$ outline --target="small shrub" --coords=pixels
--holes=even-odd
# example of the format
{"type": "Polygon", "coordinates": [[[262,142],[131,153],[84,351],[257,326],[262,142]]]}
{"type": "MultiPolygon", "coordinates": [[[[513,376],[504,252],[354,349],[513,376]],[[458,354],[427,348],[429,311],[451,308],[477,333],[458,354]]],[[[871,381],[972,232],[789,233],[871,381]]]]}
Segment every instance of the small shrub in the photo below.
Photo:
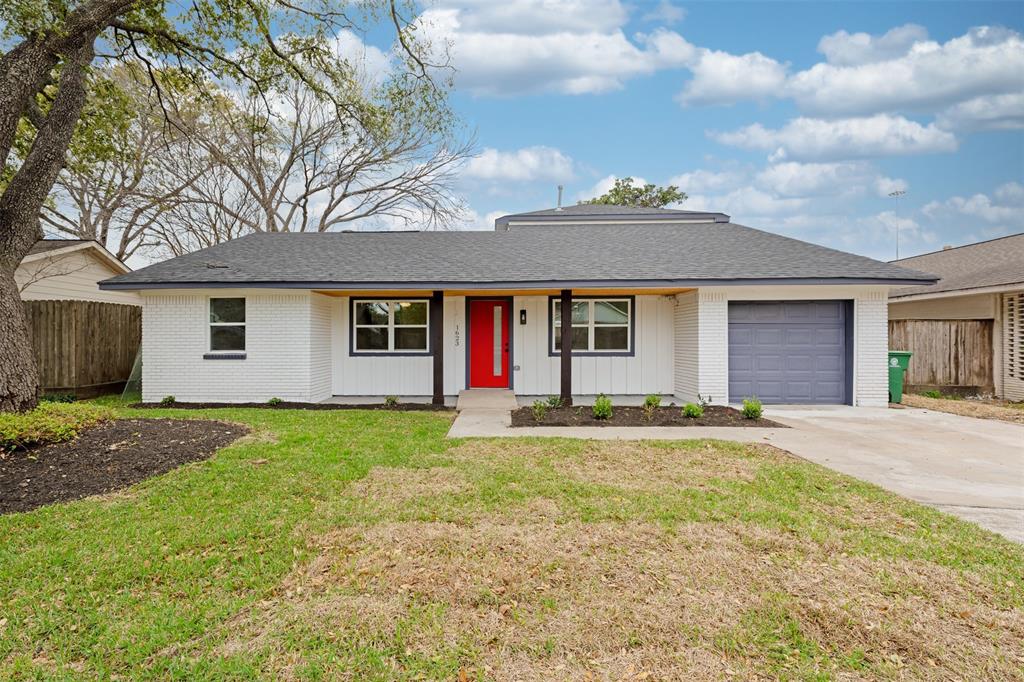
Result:
{"type": "Polygon", "coordinates": [[[605,420],[609,419],[613,416],[612,401],[608,397],[602,394],[597,397],[593,406],[592,411],[594,418],[600,420],[605,420]]]}
{"type": "Polygon", "coordinates": [[[922,393],[923,396],[930,398],[936,399],[940,399],[943,397],[942,393],[938,390],[927,390],[922,393]]]}
{"type": "Polygon", "coordinates": [[[399,403],[399,398],[394,395],[389,395],[385,397],[385,405],[388,407],[396,407],[399,403]]]}
{"type": "Polygon", "coordinates": [[[0,452],[11,451],[20,448],[43,444],[70,440],[76,437],[81,430],[112,418],[115,414],[109,408],[85,403],[68,403],[46,402],[26,413],[0,413],[0,452]]]}
{"type": "Polygon", "coordinates": [[[272,397],[267,401],[267,405],[271,406],[271,407],[279,405],[284,402],[281,398],[277,397],[272,397]]]}
{"type": "Polygon", "coordinates": [[[744,418],[753,420],[761,418],[763,411],[762,403],[756,397],[753,397],[742,400],[742,409],[741,411],[744,418]]]}
{"type": "Polygon", "coordinates": [[[160,404],[164,406],[171,406],[176,403],[176,399],[174,395],[169,395],[161,398],[160,404]]]}
{"type": "Polygon", "coordinates": [[[550,403],[540,400],[535,400],[532,405],[532,411],[535,421],[542,422],[544,419],[550,403]]]}
{"type": "Polygon", "coordinates": [[[686,403],[682,409],[682,415],[687,418],[701,418],[704,414],[704,408],[702,405],[693,403],[686,403]]]}
{"type": "Polygon", "coordinates": [[[652,394],[646,396],[643,405],[644,417],[646,421],[653,421],[654,416],[661,403],[661,398],[657,395],[652,394]]]}
{"type": "Polygon", "coordinates": [[[73,403],[76,399],[75,394],[71,393],[51,393],[49,394],[43,394],[39,399],[40,402],[62,403],[73,403]]]}
{"type": "Polygon", "coordinates": [[[563,402],[562,397],[553,395],[547,398],[547,407],[554,409],[560,408],[563,406],[563,402]]]}

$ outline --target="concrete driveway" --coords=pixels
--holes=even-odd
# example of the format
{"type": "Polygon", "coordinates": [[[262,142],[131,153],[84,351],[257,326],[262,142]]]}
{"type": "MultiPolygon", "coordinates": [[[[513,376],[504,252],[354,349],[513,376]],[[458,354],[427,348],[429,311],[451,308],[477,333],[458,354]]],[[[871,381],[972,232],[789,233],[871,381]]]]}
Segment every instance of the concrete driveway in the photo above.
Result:
{"type": "Polygon", "coordinates": [[[869,482],[976,523],[1024,544],[1024,426],[911,408],[903,409],[832,407],[813,408],[780,406],[766,409],[766,416],[794,428],[773,430],[763,439],[806,459],[869,482]]]}

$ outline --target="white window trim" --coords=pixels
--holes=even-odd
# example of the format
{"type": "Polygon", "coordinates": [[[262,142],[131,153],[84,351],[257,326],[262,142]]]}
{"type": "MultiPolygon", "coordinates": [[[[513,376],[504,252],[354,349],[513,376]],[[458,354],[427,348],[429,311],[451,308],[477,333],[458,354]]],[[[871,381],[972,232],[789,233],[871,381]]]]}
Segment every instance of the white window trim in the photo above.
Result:
{"type": "MultiPolygon", "coordinates": [[[[572,353],[597,355],[608,354],[627,354],[633,352],[633,341],[634,307],[632,299],[626,297],[574,298],[571,303],[588,303],[588,322],[584,324],[570,324],[574,328],[587,328],[587,348],[572,347],[572,353]],[[626,348],[606,349],[593,349],[595,327],[608,328],[625,328],[627,333],[627,343],[626,348]],[[624,302],[627,306],[627,320],[625,324],[598,323],[595,319],[594,311],[596,304],[603,302],[624,302]]],[[[556,354],[561,350],[556,347],[556,340],[559,335],[555,330],[560,329],[560,321],[556,320],[555,311],[560,309],[561,299],[554,297],[551,301],[552,308],[549,313],[551,321],[550,327],[552,331],[549,341],[551,353],[556,354]]]]}
{"type": "Polygon", "coordinates": [[[352,355],[428,355],[430,351],[430,310],[429,299],[392,299],[354,298],[351,303],[350,313],[352,324],[352,329],[350,341],[351,346],[350,351],[352,355]],[[356,345],[359,328],[387,328],[388,349],[358,349],[356,345]],[[426,308],[426,324],[395,324],[395,307],[403,303],[423,303],[426,308]],[[357,320],[356,311],[359,304],[371,304],[373,303],[386,304],[388,309],[388,321],[386,325],[376,324],[359,324],[357,320]],[[395,349],[395,329],[424,329],[426,345],[424,349],[395,349]]]}
{"type": "Polygon", "coordinates": [[[246,353],[247,337],[243,342],[243,348],[239,350],[216,350],[212,348],[213,331],[213,327],[246,327],[247,322],[214,322],[210,321],[212,316],[212,301],[226,299],[241,299],[243,302],[243,310],[247,319],[247,301],[246,297],[240,296],[210,296],[207,301],[208,353],[215,354],[231,354],[246,353]]]}

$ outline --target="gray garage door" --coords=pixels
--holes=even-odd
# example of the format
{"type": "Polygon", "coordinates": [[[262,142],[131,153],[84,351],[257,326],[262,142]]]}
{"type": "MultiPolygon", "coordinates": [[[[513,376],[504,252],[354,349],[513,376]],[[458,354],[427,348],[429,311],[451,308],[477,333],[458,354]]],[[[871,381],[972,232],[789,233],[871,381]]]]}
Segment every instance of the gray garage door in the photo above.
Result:
{"type": "Polygon", "coordinates": [[[744,397],[755,396],[765,403],[820,404],[837,404],[847,402],[847,384],[848,374],[846,317],[848,305],[843,301],[786,301],[782,302],[730,302],[729,307],[729,392],[731,401],[738,402],[744,397]]]}

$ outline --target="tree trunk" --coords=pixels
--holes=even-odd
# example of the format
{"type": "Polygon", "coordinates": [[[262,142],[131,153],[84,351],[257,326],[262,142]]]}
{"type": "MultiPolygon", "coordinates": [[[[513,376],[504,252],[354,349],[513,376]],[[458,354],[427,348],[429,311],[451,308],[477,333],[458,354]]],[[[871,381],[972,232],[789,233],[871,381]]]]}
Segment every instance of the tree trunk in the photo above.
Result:
{"type": "Polygon", "coordinates": [[[35,407],[38,393],[38,373],[24,307],[14,279],[14,268],[0,266],[0,412],[25,411],[35,407]]]}

